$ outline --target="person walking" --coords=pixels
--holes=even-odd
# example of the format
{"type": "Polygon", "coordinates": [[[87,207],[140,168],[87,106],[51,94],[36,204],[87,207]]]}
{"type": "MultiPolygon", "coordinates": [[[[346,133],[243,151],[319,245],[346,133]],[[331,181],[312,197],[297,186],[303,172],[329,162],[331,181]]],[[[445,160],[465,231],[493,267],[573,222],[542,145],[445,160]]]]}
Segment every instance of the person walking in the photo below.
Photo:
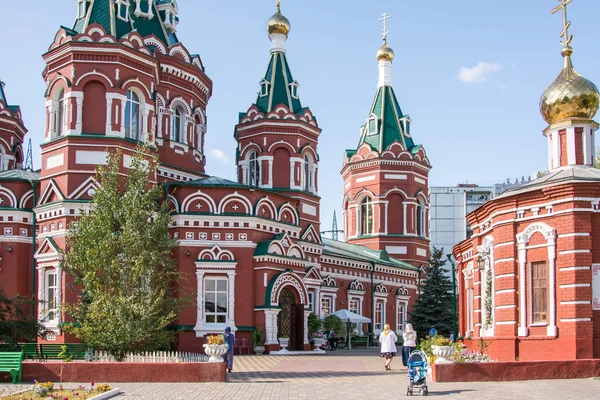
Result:
{"type": "Polygon", "coordinates": [[[335,350],[337,347],[337,343],[338,339],[332,327],[330,330],[328,336],[327,335],[328,345],[331,351],[335,351],[335,350]]]}
{"type": "Polygon", "coordinates": [[[395,344],[397,340],[397,336],[390,328],[389,324],[385,324],[383,332],[379,335],[379,341],[381,345],[381,352],[380,356],[385,359],[385,370],[387,371],[391,370],[391,363],[393,358],[396,354],[397,350],[395,344]]]}
{"type": "Polygon", "coordinates": [[[227,351],[224,356],[224,358],[228,372],[231,373],[233,368],[234,344],[235,338],[231,331],[231,327],[226,327],[223,334],[224,343],[228,345],[227,351]]]}
{"type": "Polygon", "coordinates": [[[407,323],[403,333],[402,361],[404,366],[407,366],[408,360],[410,355],[416,348],[416,342],[417,334],[412,325],[413,324],[407,323]]]}

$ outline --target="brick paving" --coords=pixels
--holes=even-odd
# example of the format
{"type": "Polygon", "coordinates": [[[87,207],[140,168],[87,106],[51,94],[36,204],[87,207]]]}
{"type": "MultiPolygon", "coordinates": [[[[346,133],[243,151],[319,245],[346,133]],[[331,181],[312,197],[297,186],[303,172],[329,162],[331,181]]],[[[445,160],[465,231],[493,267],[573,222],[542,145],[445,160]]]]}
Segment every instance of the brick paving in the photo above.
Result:
{"type": "MultiPolygon", "coordinates": [[[[407,383],[406,369],[402,367],[400,359],[395,359],[390,372],[385,371],[376,350],[339,350],[323,356],[235,356],[234,373],[228,375],[228,383],[193,383],[171,384],[164,383],[130,384],[118,383],[111,386],[121,388],[123,393],[115,399],[159,400],[168,399],[263,399],[296,400],[333,399],[347,400],[358,399],[403,399],[407,383]]],[[[460,383],[430,384],[430,396],[452,399],[529,399],[536,400],[599,399],[600,379],[572,380],[460,383]]],[[[21,386],[5,386],[0,386],[15,391],[21,386]]]]}

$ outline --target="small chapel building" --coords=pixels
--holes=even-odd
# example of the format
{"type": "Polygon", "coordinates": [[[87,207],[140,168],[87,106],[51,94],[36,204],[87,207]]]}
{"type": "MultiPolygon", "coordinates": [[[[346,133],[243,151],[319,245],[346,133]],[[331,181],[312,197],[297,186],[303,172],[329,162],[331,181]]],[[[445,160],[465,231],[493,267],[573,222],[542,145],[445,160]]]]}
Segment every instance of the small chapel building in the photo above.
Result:
{"type": "MultiPolygon", "coordinates": [[[[459,300],[459,329],[469,346],[477,350],[479,340],[488,341],[492,358],[501,361],[600,359],[600,170],[595,168],[595,133],[599,126],[593,119],[599,109],[599,93],[595,85],[577,73],[572,64],[571,38],[568,34],[569,21],[565,28],[562,53],[564,65],[558,77],[544,92],[540,105],[542,116],[549,125],[543,132],[547,140],[548,173],[519,188],[509,190],[470,213],[466,218],[473,231],[472,237],[455,246],[452,253],[457,260],[459,300]]],[[[566,23],[566,3],[556,8],[563,8],[566,23]]]]}
{"type": "Polygon", "coordinates": [[[278,337],[289,336],[289,350],[309,349],[307,319],[311,311],[322,318],[342,308],[370,318],[373,326],[358,327],[363,332],[379,333],[387,322],[400,334],[417,295],[419,266],[427,264],[429,255],[429,224],[428,175],[431,165],[424,150],[413,138],[410,117],[402,112],[392,86],[393,51],[385,42],[377,54],[379,77],[376,95],[356,148],[345,151],[342,170],[345,243],[321,237],[319,186],[323,184],[318,146],[322,132],[313,111],[300,101],[300,85],[293,77],[285,46],[292,26],[279,7],[266,26],[271,43],[265,75],[259,80],[258,94],[235,126],[237,181],[206,175],[204,142],[207,131],[206,109],[214,87],[200,56],[189,51],[178,38],[179,10],[176,0],[127,1],[113,0],[78,0],[78,15],[72,28],[61,27],[43,56],[46,66],[42,75],[47,83],[44,138],[41,169],[35,172],[22,169],[22,141],[26,132],[18,106],[8,106],[4,91],[0,90],[0,255],[0,281],[9,283],[8,294],[34,295],[41,302],[37,312],[49,334],[41,342],[66,343],[76,341],[62,330],[70,322],[61,305],[78,301],[78,295],[69,288],[70,277],[61,269],[68,227],[89,204],[99,185],[94,170],[106,161],[107,153],[121,149],[124,174],[140,141],[155,148],[160,158],[155,182],[164,186],[173,217],[172,235],[179,241],[172,254],[196,297],[196,304],[182,312],[175,323],[180,332],[176,349],[201,352],[206,335],[220,333],[229,325],[239,338],[249,338],[252,330],[261,326],[266,333],[266,347],[271,350],[279,350],[278,337]]]}

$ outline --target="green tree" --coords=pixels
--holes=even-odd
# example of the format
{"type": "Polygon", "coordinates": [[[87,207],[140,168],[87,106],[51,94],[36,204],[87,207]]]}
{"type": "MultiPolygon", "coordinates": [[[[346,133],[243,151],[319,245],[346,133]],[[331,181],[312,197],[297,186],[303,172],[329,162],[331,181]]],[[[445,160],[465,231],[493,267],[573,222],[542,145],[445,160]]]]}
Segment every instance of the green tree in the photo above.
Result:
{"type": "Polygon", "coordinates": [[[171,253],[177,241],[169,235],[169,227],[172,222],[160,185],[152,183],[158,163],[158,157],[150,149],[141,147],[135,150],[127,176],[120,173],[124,158],[120,151],[109,154],[107,165],[98,167],[97,178],[101,186],[91,200],[89,213],[83,213],[70,227],[67,239],[67,248],[64,259],[64,269],[73,279],[72,289],[81,294],[79,303],[66,305],[66,311],[74,322],[65,326],[65,330],[91,346],[105,350],[121,362],[128,352],[156,350],[167,347],[176,339],[176,333],[166,328],[176,319],[178,312],[187,306],[190,298],[175,290],[181,278],[171,253]]]}
{"type": "Polygon", "coordinates": [[[598,147],[596,148],[595,161],[595,167],[600,169],[600,147],[598,147]]]}
{"type": "Polygon", "coordinates": [[[4,289],[0,287],[0,343],[4,343],[0,347],[0,351],[11,351],[18,350],[18,343],[23,342],[32,342],[39,336],[43,335],[44,329],[35,315],[31,316],[31,308],[34,301],[32,298],[27,298],[19,296],[13,297],[9,297],[5,294],[4,289]]]}
{"type": "Polygon", "coordinates": [[[323,326],[326,332],[327,332],[331,329],[333,329],[336,334],[336,335],[340,335],[345,328],[344,326],[344,322],[336,315],[332,314],[324,318],[323,322],[323,326]]]}
{"type": "Polygon", "coordinates": [[[446,262],[443,251],[444,250],[433,247],[429,262],[429,266],[425,269],[427,278],[422,285],[422,293],[418,299],[413,309],[410,313],[413,326],[417,332],[419,338],[424,338],[433,326],[440,334],[446,336],[453,332],[453,302],[452,283],[445,266],[446,262]]]}

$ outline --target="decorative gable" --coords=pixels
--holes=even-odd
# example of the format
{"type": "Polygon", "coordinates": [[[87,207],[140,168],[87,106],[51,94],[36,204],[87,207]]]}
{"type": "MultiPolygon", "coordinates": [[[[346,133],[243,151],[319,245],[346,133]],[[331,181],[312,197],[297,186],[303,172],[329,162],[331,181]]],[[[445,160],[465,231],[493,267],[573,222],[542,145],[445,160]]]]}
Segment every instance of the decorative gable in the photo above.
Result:
{"type": "Polygon", "coordinates": [[[60,201],[65,200],[65,197],[58,186],[53,179],[51,179],[40,197],[38,204],[41,205],[60,201]]]}
{"type": "Polygon", "coordinates": [[[388,293],[388,290],[385,285],[381,281],[375,288],[375,292],[380,293],[388,293]]]}
{"type": "Polygon", "coordinates": [[[311,223],[305,230],[301,236],[300,239],[307,242],[318,244],[322,244],[321,236],[320,235],[311,223]]]}
{"type": "Polygon", "coordinates": [[[48,237],[44,241],[39,247],[34,255],[34,259],[35,258],[39,266],[50,263],[55,264],[63,260],[63,251],[56,243],[52,238],[48,237]]]}
{"type": "Polygon", "coordinates": [[[305,275],[304,280],[317,280],[322,283],[323,279],[319,271],[316,267],[309,267],[305,275]]]}
{"type": "Polygon", "coordinates": [[[77,200],[81,198],[87,199],[91,199],[95,194],[101,187],[101,186],[94,177],[90,177],[84,181],[79,187],[72,192],[69,198],[73,200],[77,200]]]}

